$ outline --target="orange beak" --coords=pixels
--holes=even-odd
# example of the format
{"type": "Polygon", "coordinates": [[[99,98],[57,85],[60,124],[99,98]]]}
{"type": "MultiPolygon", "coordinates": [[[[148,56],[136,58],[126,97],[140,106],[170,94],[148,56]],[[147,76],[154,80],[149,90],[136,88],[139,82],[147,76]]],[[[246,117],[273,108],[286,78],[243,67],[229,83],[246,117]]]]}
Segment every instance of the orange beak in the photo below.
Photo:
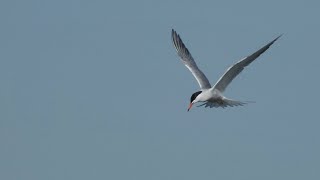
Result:
{"type": "Polygon", "coordinates": [[[190,104],[187,111],[189,111],[191,108],[193,104],[194,103],[190,103],[190,104]]]}

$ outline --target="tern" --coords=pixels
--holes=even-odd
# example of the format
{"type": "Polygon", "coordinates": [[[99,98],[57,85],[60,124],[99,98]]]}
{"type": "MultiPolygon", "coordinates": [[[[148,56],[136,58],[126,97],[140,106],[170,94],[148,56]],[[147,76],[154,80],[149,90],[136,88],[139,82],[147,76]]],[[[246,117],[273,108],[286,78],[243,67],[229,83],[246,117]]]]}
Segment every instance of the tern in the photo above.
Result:
{"type": "Polygon", "coordinates": [[[200,90],[192,94],[189,105],[188,110],[189,111],[193,105],[198,102],[205,102],[197,107],[203,106],[212,108],[213,107],[222,107],[224,108],[230,106],[230,107],[237,106],[242,106],[248,102],[234,100],[228,98],[223,95],[223,93],[227,87],[236,76],[241,73],[242,70],[251,63],[269,48],[275,41],[279,39],[282,35],[279,36],[257,51],[250,55],[242,59],[231,66],[227,69],[225,73],[221,76],[214,86],[212,86],[207,78],[204,74],[198,67],[191,54],[181,39],[179,35],[173,28],[172,31],[172,39],[173,43],[178,55],[181,59],[184,64],[191,72],[197,81],[200,87],[200,90]]]}

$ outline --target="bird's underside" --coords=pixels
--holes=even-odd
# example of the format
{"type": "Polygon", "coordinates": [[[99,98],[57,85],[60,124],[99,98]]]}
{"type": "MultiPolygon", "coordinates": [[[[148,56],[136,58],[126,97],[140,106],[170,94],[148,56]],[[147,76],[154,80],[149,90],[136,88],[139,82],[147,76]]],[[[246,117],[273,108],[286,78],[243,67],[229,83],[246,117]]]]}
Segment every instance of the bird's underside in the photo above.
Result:
{"type": "Polygon", "coordinates": [[[213,98],[209,100],[198,106],[196,107],[201,107],[201,106],[213,108],[213,107],[217,108],[221,107],[223,108],[227,107],[242,106],[250,102],[245,102],[233,100],[225,98],[213,98]]]}

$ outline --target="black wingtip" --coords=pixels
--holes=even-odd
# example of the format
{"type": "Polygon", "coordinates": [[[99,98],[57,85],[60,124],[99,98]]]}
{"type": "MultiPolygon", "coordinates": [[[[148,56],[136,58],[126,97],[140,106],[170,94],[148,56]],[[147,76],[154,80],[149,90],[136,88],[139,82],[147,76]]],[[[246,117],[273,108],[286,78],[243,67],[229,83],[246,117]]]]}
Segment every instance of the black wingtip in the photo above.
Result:
{"type": "Polygon", "coordinates": [[[172,27],[172,32],[171,33],[173,39],[174,37],[179,35],[177,33],[172,27]]]}
{"type": "Polygon", "coordinates": [[[276,41],[284,34],[281,34],[277,37],[264,47],[264,48],[267,47],[267,49],[265,49],[262,53],[266,50],[276,41]]]}
{"type": "Polygon", "coordinates": [[[273,42],[277,41],[283,34],[284,33],[281,34],[272,41],[273,42]]]}
{"type": "Polygon", "coordinates": [[[176,32],[172,27],[171,38],[174,45],[175,47],[176,45],[175,39],[177,38],[175,38],[176,34],[176,32]]]}
{"type": "Polygon", "coordinates": [[[176,32],[172,27],[172,33],[171,31],[172,35],[177,33],[176,32]]]}

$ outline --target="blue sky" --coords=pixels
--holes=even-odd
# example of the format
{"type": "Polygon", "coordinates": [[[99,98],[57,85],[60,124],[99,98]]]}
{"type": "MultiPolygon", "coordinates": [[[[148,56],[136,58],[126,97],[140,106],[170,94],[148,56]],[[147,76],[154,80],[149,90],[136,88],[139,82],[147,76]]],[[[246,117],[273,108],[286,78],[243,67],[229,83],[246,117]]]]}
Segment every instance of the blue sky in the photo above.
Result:
{"type": "Polygon", "coordinates": [[[318,55],[320,36],[320,4],[316,1],[226,1],[222,2],[204,1],[109,1],[36,0],[24,1],[5,0],[0,2],[0,60],[0,179],[12,180],[25,179],[35,180],[74,179],[150,180],[175,179],[220,179],[224,180],[237,179],[251,180],[288,179],[292,180],[309,179],[319,179],[320,157],[318,101],[320,88],[318,68],[320,64],[318,55]],[[181,63],[173,47],[170,37],[172,27],[179,33],[200,67],[213,84],[230,65],[253,52],[280,34],[284,34],[271,48],[237,77],[226,91],[226,96],[236,99],[257,101],[244,107],[223,109],[193,108],[190,112],[186,112],[191,94],[199,89],[191,74],[181,63]]]}

